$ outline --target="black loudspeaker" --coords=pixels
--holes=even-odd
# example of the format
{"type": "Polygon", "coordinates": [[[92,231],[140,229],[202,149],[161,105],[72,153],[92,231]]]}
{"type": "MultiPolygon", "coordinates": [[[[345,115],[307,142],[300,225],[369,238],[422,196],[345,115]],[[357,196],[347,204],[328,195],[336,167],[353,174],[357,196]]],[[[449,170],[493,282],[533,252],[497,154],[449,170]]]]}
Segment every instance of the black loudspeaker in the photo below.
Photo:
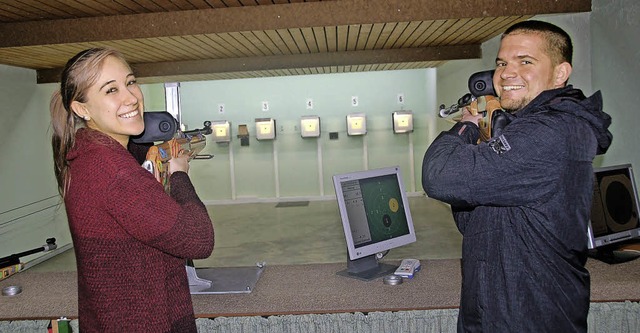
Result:
{"type": "Polygon", "coordinates": [[[634,188],[628,175],[617,173],[604,173],[596,174],[596,180],[594,187],[591,216],[592,229],[594,236],[604,234],[625,231],[638,227],[638,208],[636,204],[634,188]]]}
{"type": "Polygon", "coordinates": [[[178,124],[174,117],[169,112],[145,112],[143,116],[144,117],[145,129],[142,134],[131,138],[134,143],[149,143],[159,141],[167,141],[173,138],[178,129],[178,124]]]}

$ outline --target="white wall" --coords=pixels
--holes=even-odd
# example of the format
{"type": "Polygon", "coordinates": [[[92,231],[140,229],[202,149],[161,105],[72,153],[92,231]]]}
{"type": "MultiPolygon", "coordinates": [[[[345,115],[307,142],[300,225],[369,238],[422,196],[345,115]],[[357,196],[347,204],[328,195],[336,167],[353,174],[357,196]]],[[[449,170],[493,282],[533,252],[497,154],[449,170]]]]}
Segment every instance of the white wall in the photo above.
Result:
{"type": "Polygon", "coordinates": [[[248,200],[299,197],[314,198],[334,195],[332,176],[336,174],[398,165],[402,169],[406,189],[420,191],[420,163],[434,129],[432,125],[435,97],[435,69],[421,69],[377,72],[347,73],[217,81],[185,82],[180,85],[182,121],[191,129],[201,127],[204,120],[225,120],[231,123],[231,143],[222,145],[210,142],[203,152],[216,155],[212,160],[198,160],[191,163],[190,174],[204,202],[222,201],[239,199],[248,200]],[[409,134],[393,134],[391,112],[402,109],[414,111],[414,132],[409,134]],[[255,119],[266,117],[276,119],[276,139],[272,141],[256,141],[255,119]],[[300,117],[304,115],[318,115],[321,122],[321,136],[317,138],[301,138],[300,133],[300,117]],[[363,136],[348,136],[346,130],[346,116],[351,113],[365,113],[367,118],[367,134],[363,136]],[[241,146],[237,134],[239,125],[247,125],[250,137],[250,146],[241,146]],[[338,132],[338,140],[329,140],[329,132],[338,132]],[[358,96],[358,106],[351,106],[351,96],[358,96]],[[313,99],[313,109],[306,109],[306,99],[313,99]],[[269,111],[262,111],[262,101],[269,102],[269,111]],[[398,103],[396,96],[400,93],[404,95],[404,104],[398,103]],[[224,105],[224,113],[218,111],[218,105],[224,105]]]}
{"type": "MultiPolygon", "coordinates": [[[[36,85],[36,71],[7,66],[0,66],[0,113],[2,117],[0,124],[0,190],[0,257],[37,248],[43,245],[47,238],[55,237],[58,245],[62,246],[71,242],[66,220],[66,215],[58,194],[53,169],[49,124],[50,118],[48,109],[50,96],[56,85],[36,85]]],[[[36,254],[22,259],[29,260],[42,254],[36,254]]]]}
{"type": "Polygon", "coordinates": [[[635,168],[636,183],[640,184],[640,150],[636,147],[640,147],[640,45],[640,2],[636,0],[594,0],[592,4],[593,10],[591,17],[592,61],[592,76],[594,89],[600,89],[603,95],[604,105],[604,110],[612,116],[612,124],[610,129],[614,136],[612,145],[607,153],[597,161],[599,166],[605,166],[631,163],[635,168]]]}

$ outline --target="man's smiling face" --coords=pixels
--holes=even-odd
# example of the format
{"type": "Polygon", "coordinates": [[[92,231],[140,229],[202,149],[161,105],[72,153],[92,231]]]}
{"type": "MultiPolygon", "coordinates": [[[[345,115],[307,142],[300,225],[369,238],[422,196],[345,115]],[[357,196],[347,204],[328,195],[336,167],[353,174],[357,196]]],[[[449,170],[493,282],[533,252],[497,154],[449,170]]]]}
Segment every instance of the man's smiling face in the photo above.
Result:
{"type": "Polygon", "coordinates": [[[518,32],[507,35],[502,39],[496,60],[496,68],[493,80],[494,86],[500,99],[502,108],[510,112],[521,110],[543,91],[558,88],[564,86],[566,80],[561,79],[558,74],[559,66],[554,65],[547,49],[547,43],[541,34],[533,33],[518,32]]]}

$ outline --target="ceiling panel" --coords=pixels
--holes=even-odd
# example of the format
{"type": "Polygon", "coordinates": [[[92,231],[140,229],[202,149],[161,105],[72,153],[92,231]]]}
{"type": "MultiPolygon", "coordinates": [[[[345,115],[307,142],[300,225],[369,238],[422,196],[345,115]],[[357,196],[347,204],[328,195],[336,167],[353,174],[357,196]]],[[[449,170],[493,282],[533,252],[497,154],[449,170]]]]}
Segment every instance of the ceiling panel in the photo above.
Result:
{"type": "Polygon", "coordinates": [[[141,82],[185,81],[390,70],[438,67],[450,60],[480,58],[480,44],[504,32],[505,27],[539,14],[584,12],[591,10],[591,0],[545,0],[492,3],[482,0],[334,0],[330,1],[308,0],[103,0],[91,1],[71,0],[51,1],[21,0],[0,0],[0,64],[37,70],[38,82],[57,82],[62,65],[76,53],[87,48],[101,46],[118,48],[131,64],[141,82]]]}

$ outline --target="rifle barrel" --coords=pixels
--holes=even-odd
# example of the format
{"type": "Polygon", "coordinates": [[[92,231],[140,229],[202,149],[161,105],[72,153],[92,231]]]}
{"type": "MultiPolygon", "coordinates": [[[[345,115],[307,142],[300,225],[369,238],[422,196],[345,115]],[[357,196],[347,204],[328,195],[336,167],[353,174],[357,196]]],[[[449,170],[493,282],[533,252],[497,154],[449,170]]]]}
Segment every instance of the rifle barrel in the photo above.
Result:
{"type": "Polygon", "coordinates": [[[45,252],[57,248],[55,242],[55,238],[47,239],[47,244],[40,247],[11,255],[6,257],[0,258],[0,268],[1,268],[20,263],[20,257],[22,257],[41,252],[45,252]]]}

